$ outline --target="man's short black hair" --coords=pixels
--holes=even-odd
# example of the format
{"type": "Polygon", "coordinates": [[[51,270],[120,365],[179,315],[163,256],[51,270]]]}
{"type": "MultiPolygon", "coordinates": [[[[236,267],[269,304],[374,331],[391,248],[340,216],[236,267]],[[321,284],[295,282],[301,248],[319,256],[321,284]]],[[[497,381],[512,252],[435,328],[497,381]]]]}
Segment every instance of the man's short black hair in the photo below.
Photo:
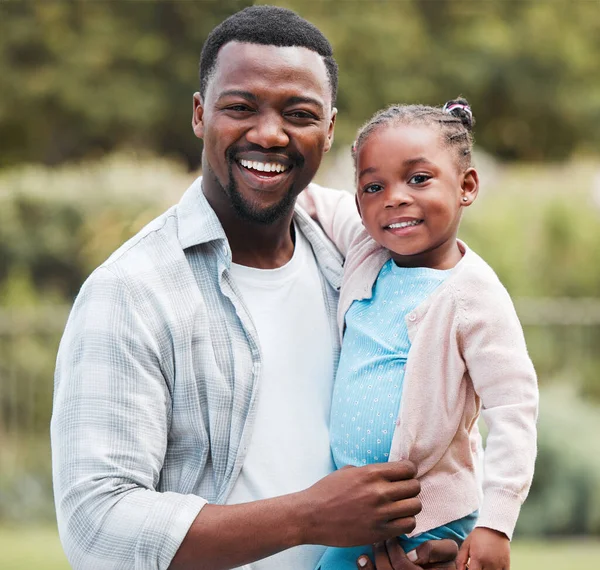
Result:
{"type": "Polygon", "coordinates": [[[200,95],[204,97],[208,83],[214,71],[219,50],[224,45],[233,41],[282,47],[295,46],[308,48],[322,56],[325,64],[331,89],[332,105],[335,104],[338,80],[338,67],[333,55],[331,44],[318,28],[289,9],[265,5],[247,7],[232,15],[212,30],[203,46],[200,62],[200,95]]]}

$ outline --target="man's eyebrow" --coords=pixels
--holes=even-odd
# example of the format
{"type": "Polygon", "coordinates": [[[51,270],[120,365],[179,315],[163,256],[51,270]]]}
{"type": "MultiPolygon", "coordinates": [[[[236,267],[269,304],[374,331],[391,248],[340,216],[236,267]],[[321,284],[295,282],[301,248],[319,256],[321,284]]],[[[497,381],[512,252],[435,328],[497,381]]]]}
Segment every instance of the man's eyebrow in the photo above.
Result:
{"type": "Polygon", "coordinates": [[[241,90],[237,90],[228,90],[221,93],[218,98],[219,99],[230,96],[233,97],[241,97],[248,100],[255,102],[257,101],[257,96],[252,93],[247,91],[241,90]]]}
{"type": "Polygon", "coordinates": [[[324,106],[323,102],[319,101],[320,100],[311,97],[301,96],[293,96],[287,99],[287,104],[295,104],[304,103],[314,105],[318,107],[322,110],[324,106]]]}

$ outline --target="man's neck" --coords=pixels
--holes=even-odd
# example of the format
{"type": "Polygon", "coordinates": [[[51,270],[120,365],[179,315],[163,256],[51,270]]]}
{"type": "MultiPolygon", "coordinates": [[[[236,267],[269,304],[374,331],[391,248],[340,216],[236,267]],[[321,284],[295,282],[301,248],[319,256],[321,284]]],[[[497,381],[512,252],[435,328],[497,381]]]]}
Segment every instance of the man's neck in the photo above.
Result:
{"type": "Polygon", "coordinates": [[[285,265],[292,257],[294,250],[294,240],[292,222],[293,208],[284,216],[270,224],[264,224],[247,220],[239,215],[228,200],[219,199],[219,195],[215,196],[204,192],[209,203],[215,212],[224,230],[231,249],[233,262],[238,264],[261,269],[273,269],[285,265]]]}
{"type": "Polygon", "coordinates": [[[292,257],[294,250],[294,239],[292,221],[292,212],[290,215],[269,225],[258,224],[239,219],[233,224],[223,224],[231,249],[233,262],[238,264],[261,269],[273,269],[285,265],[292,257]]]}

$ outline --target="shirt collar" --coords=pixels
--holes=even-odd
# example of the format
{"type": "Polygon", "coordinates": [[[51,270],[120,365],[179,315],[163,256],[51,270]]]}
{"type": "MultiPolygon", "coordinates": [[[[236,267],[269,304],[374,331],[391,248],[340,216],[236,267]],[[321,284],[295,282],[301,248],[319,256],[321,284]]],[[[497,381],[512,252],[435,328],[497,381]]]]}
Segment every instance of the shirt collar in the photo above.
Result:
{"type": "Polygon", "coordinates": [[[198,177],[184,193],[177,207],[178,229],[178,238],[183,249],[216,240],[226,240],[226,236],[222,226],[216,214],[208,202],[202,190],[202,177],[198,177]]]}
{"type": "MultiPolygon", "coordinates": [[[[183,249],[212,241],[222,240],[226,256],[231,260],[231,254],[225,232],[216,214],[208,202],[202,190],[202,177],[198,177],[186,191],[183,195],[177,207],[178,229],[178,238],[183,249]]],[[[340,289],[343,258],[313,220],[300,208],[296,205],[294,219],[298,228],[310,242],[318,262],[326,278],[335,289],[340,289]]]]}

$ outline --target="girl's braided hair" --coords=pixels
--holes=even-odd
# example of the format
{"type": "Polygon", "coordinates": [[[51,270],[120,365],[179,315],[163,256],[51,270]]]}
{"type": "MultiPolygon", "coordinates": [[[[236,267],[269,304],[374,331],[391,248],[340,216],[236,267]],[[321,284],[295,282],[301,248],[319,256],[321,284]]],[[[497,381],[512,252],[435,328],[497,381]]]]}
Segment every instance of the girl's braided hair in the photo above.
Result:
{"type": "Polygon", "coordinates": [[[472,131],[475,121],[467,99],[459,97],[446,103],[443,107],[437,107],[421,105],[392,105],[378,112],[366,123],[360,129],[357,138],[352,147],[352,155],[355,167],[358,151],[370,135],[379,128],[396,124],[413,124],[434,125],[440,129],[445,144],[456,149],[459,165],[463,168],[468,168],[471,164],[472,147],[474,141],[472,131]]]}

